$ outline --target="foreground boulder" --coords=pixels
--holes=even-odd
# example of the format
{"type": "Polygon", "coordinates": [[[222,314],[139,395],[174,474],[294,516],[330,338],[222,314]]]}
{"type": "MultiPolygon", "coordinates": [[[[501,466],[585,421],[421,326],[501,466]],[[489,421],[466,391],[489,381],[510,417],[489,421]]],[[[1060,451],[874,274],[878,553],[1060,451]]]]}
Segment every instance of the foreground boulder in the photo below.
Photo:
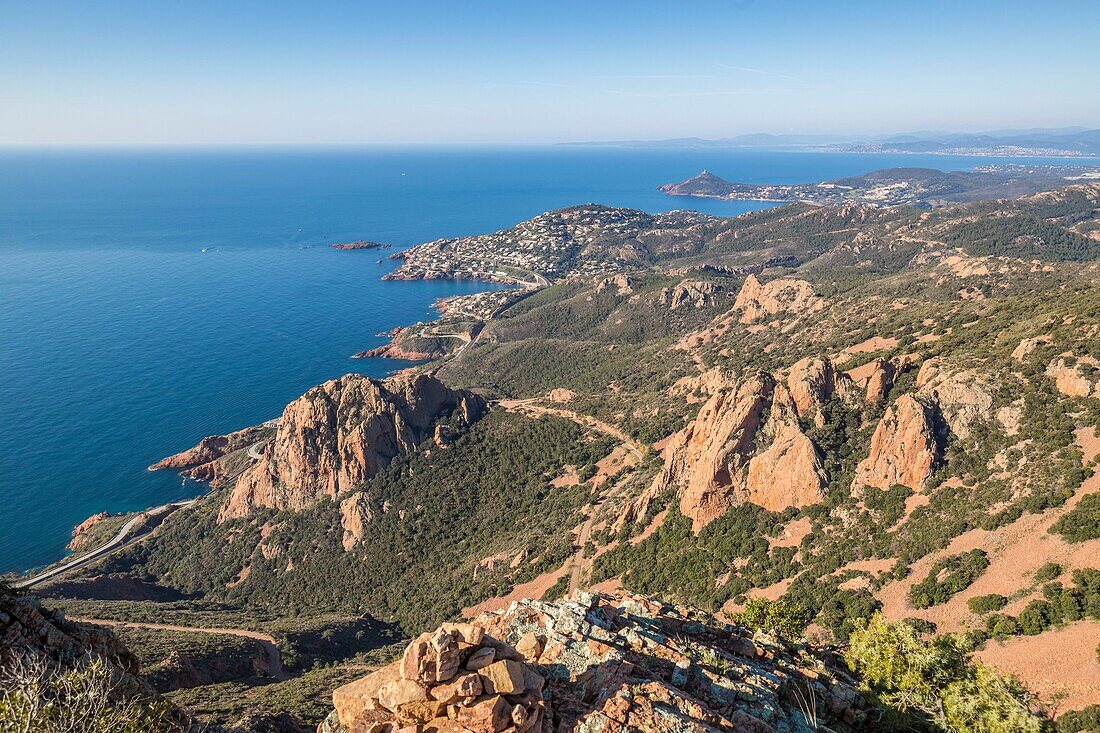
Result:
{"type": "Polygon", "coordinates": [[[650,598],[628,594],[614,596],[581,592],[561,602],[518,601],[502,612],[483,615],[473,624],[446,625],[413,641],[400,660],[334,692],[334,711],[319,727],[320,733],[465,733],[524,733],[618,733],[628,731],[743,732],[832,730],[841,733],[860,730],[871,708],[831,654],[723,623],[697,610],[665,604],[650,598]]]}
{"type": "Polygon", "coordinates": [[[446,624],[437,630],[414,639],[399,660],[367,676],[339,688],[333,694],[334,711],[318,729],[322,731],[357,733],[431,733],[497,733],[501,731],[550,733],[551,729],[543,697],[544,678],[524,658],[518,650],[486,635],[480,626],[469,624],[446,624]]]}

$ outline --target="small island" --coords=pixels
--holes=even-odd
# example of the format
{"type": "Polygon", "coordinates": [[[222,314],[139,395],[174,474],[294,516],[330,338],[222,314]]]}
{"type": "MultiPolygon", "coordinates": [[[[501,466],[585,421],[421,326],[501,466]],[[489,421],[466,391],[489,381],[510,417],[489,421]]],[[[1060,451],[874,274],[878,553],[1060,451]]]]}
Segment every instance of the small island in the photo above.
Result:
{"type": "Polygon", "coordinates": [[[357,240],[359,241],[344,243],[334,243],[330,245],[331,248],[343,251],[374,250],[377,249],[390,249],[391,244],[384,244],[366,240],[357,240]]]}

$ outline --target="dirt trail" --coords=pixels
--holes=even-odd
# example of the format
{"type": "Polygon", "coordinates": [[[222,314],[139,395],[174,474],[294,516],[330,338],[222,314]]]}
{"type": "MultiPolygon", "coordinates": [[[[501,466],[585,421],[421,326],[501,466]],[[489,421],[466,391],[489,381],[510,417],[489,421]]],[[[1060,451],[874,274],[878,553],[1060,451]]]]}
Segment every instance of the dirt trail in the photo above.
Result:
{"type": "Polygon", "coordinates": [[[282,665],[280,652],[276,645],[276,641],[274,637],[266,633],[241,629],[193,627],[165,624],[137,622],[129,622],[116,620],[79,617],[70,617],[74,621],[98,625],[178,632],[230,635],[247,638],[257,641],[264,649],[273,678],[279,681],[290,679],[282,665]]]}
{"type": "Polygon", "coordinates": [[[568,594],[570,595],[578,589],[582,573],[585,556],[585,547],[589,539],[594,521],[597,511],[603,502],[591,506],[587,517],[584,523],[582,524],[578,534],[578,549],[575,555],[568,588],[568,594]]]}
{"type": "Polygon", "coordinates": [[[644,455],[642,446],[635,441],[620,429],[610,424],[588,415],[583,415],[571,410],[557,407],[550,407],[539,403],[538,398],[531,398],[519,400],[500,400],[499,405],[507,410],[530,414],[549,414],[568,419],[580,425],[594,429],[618,440],[638,459],[642,459],[644,455]]]}

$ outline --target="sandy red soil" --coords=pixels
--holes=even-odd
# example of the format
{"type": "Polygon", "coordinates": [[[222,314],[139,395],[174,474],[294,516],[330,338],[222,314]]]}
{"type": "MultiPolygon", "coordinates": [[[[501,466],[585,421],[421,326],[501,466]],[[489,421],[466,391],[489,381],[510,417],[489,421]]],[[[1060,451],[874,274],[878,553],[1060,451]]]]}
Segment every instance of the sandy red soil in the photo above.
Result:
{"type": "Polygon", "coordinates": [[[1097,647],[1100,642],[1100,625],[1094,621],[1081,621],[1060,629],[1047,631],[1037,636],[1014,637],[1004,642],[989,641],[976,657],[1000,670],[1014,674],[1028,687],[1037,693],[1044,702],[1051,703],[1059,693],[1067,695],[1058,711],[1077,710],[1100,701],[1100,663],[1097,659],[1097,647]]]}

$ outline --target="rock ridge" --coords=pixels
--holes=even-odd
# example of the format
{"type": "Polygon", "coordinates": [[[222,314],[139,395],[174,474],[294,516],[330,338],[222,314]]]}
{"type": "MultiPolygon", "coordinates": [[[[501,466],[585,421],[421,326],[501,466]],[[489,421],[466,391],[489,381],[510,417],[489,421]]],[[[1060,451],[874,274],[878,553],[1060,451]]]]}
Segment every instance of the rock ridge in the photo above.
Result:
{"type": "Polygon", "coordinates": [[[447,624],[414,640],[399,661],[335,691],[334,710],[319,728],[319,733],[466,733],[521,733],[528,731],[568,733],[624,733],[628,731],[681,731],[692,733],[755,731],[809,731],[797,700],[814,699],[820,723],[839,733],[855,732],[868,718],[869,706],[832,652],[720,622],[699,610],[624,592],[616,595],[582,592],[555,603],[521,599],[498,613],[483,614],[473,624],[447,624]]]}
{"type": "Polygon", "coordinates": [[[358,374],[349,374],[311,389],[284,409],[275,437],[263,447],[258,460],[235,480],[231,493],[219,511],[218,522],[249,516],[257,507],[300,511],[323,497],[334,498],[364,483],[387,466],[395,457],[410,452],[434,434],[438,422],[449,419],[458,428],[469,426],[483,414],[487,405],[478,395],[462,390],[452,390],[435,377],[424,374],[403,374],[381,382],[358,374]]]}

